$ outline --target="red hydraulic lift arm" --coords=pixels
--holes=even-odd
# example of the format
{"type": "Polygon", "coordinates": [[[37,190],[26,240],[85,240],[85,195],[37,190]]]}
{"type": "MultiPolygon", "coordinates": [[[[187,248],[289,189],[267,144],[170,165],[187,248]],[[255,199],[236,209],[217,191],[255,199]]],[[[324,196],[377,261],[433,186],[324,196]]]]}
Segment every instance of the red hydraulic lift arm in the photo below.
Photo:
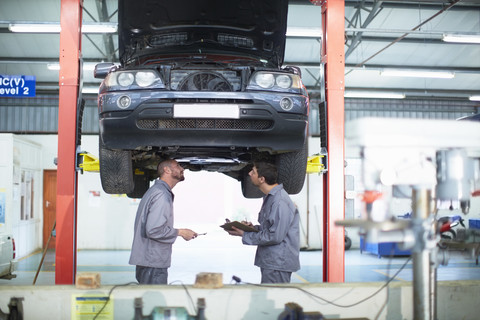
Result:
{"type": "Polygon", "coordinates": [[[345,5],[344,0],[310,0],[313,4],[322,6],[322,25],[323,39],[321,56],[324,67],[327,114],[327,164],[328,170],[324,177],[324,208],[323,251],[323,282],[344,282],[344,229],[335,225],[335,220],[343,220],[345,215],[344,186],[344,82],[345,57],[344,52],[344,28],[345,5]]]}
{"type": "Polygon", "coordinates": [[[61,0],[61,12],[60,23],[61,27],[60,38],[60,46],[59,99],[58,134],[57,198],[56,217],[56,248],[55,271],[55,284],[74,284],[76,273],[76,224],[77,202],[77,174],[75,166],[76,152],[77,102],[79,93],[80,75],[81,33],[83,0],[61,0]]]}

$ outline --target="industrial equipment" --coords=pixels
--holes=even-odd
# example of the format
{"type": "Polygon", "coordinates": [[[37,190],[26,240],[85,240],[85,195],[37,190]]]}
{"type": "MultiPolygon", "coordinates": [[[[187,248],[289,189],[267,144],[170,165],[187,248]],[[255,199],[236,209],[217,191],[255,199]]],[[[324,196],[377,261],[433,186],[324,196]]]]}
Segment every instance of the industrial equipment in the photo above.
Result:
{"type": "Polygon", "coordinates": [[[198,298],[197,303],[198,313],[194,316],[189,315],[187,311],[184,307],[154,307],[150,315],[144,316],[142,311],[143,307],[143,302],[142,298],[135,298],[134,301],[135,313],[134,320],[169,320],[173,319],[180,320],[205,320],[205,298],[198,298]]]}
{"type": "Polygon", "coordinates": [[[304,312],[302,307],[295,303],[291,302],[286,304],[285,305],[285,310],[279,315],[277,319],[280,320],[320,320],[325,319],[321,313],[319,312],[304,312]]]}
{"type": "Polygon", "coordinates": [[[12,297],[8,305],[9,311],[9,313],[4,313],[1,309],[0,312],[0,320],[23,320],[24,316],[22,300],[23,302],[24,298],[16,297],[12,297]]]}
{"type": "Polygon", "coordinates": [[[470,197],[477,194],[480,187],[478,179],[480,152],[480,123],[462,121],[382,118],[362,118],[346,123],[346,148],[355,151],[362,160],[362,174],[364,189],[365,212],[362,220],[351,220],[337,221],[336,225],[358,227],[368,243],[396,242],[401,249],[411,249],[413,264],[413,306],[415,319],[436,319],[436,266],[442,261],[437,244],[440,238],[436,220],[436,209],[442,202],[457,203],[464,214],[469,213],[470,197]],[[392,209],[393,187],[408,187],[412,189],[412,219],[396,219],[392,209]]]}

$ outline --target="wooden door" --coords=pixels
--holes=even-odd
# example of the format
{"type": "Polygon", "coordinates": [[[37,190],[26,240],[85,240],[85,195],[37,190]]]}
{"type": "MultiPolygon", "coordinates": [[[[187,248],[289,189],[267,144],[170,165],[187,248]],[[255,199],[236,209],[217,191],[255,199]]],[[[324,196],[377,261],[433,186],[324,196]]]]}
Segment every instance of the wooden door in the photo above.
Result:
{"type": "MultiPolygon", "coordinates": [[[[43,177],[43,248],[45,248],[50,235],[52,232],[52,228],[55,222],[56,216],[56,197],[57,175],[57,170],[44,170],[43,177]]],[[[48,249],[55,249],[55,238],[56,237],[52,236],[48,245],[48,249]]]]}

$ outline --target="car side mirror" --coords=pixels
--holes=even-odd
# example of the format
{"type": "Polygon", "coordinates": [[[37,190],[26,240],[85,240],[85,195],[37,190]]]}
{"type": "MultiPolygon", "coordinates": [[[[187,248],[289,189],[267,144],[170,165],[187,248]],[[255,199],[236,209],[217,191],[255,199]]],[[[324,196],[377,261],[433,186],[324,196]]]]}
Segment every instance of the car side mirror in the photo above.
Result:
{"type": "Polygon", "coordinates": [[[112,63],[100,63],[96,65],[94,71],[94,77],[97,78],[102,79],[106,77],[108,73],[109,73],[116,68],[114,64],[112,63]]]}

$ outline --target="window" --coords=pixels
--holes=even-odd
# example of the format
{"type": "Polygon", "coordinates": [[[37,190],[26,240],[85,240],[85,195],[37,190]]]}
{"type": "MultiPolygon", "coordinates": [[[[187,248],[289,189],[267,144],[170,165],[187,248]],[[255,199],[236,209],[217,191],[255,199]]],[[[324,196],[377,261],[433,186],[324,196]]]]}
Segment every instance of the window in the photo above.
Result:
{"type": "Polygon", "coordinates": [[[20,203],[21,207],[20,214],[20,220],[28,220],[34,218],[34,180],[32,172],[26,170],[22,170],[21,175],[21,199],[20,203]]]}

